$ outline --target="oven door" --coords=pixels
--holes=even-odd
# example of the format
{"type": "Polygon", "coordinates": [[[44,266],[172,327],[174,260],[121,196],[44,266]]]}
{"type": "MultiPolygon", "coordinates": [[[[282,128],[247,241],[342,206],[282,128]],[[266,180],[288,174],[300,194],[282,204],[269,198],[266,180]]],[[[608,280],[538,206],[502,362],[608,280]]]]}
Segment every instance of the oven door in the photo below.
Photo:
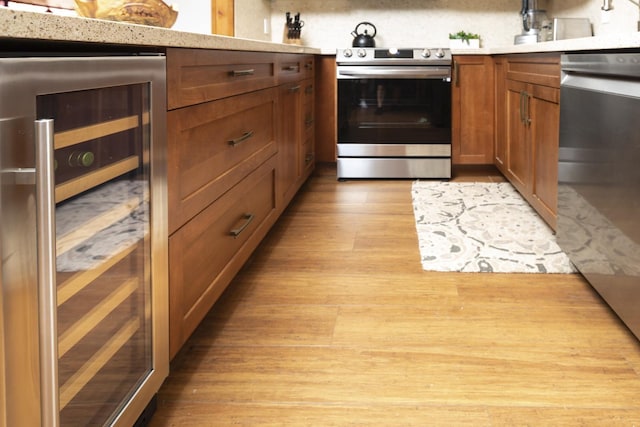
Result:
{"type": "Polygon", "coordinates": [[[405,177],[450,177],[451,138],[451,105],[450,66],[338,66],[338,153],[339,178],[352,177],[400,178],[405,177]]]}

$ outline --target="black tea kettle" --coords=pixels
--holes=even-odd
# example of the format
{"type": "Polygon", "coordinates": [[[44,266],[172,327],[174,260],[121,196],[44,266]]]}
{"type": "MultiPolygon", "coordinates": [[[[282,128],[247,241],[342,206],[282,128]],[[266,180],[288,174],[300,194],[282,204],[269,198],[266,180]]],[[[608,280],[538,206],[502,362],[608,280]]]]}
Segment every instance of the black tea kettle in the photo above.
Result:
{"type": "Polygon", "coordinates": [[[376,27],[372,23],[368,22],[362,22],[357,25],[355,29],[351,34],[354,38],[352,45],[352,47],[375,47],[375,42],[374,38],[377,32],[376,27]],[[368,28],[372,28],[373,34],[369,35],[368,28]]]}

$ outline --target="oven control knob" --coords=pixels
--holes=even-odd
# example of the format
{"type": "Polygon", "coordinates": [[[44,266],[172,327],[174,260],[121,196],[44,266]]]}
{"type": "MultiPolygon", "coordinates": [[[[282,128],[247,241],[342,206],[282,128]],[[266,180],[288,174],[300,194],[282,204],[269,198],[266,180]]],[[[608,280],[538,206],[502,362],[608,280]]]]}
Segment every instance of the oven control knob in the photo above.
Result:
{"type": "Polygon", "coordinates": [[[353,53],[351,49],[345,49],[343,53],[344,57],[348,58],[352,57],[353,53]]]}
{"type": "Polygon", "coordinates": [[[358,57],[363,58],[366,56],[366,51],[363,49],[358,49],[357,53],[358,57]]]}
{"type": "Polygon", "coordinates": [[[421,53],[421,56],[424,58],[429,58],[431,55],[431,53],[429,49],[423,49],[421,53]]]}
{"type": "Polygon", "coordinates": [[[437,50],[435,55],[436,55],[437,58],[443,58],[445,55],[444,51],[441,48],[437,50]]]}

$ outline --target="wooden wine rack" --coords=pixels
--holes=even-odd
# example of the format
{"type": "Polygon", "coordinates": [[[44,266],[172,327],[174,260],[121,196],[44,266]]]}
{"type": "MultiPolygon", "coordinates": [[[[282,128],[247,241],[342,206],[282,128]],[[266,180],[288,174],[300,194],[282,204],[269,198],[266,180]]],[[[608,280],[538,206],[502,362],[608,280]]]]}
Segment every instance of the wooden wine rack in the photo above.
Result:
{"type": "Polygon", "coordinates": [[[54,149],[60,149],[93,139],[136,128],[139,124],[139,120],[137,115],[131,115],[123,118],[107,121],[86,126],[56,133],[54,137],[54,149]]]}
{"type": "MultiPolygon", "coordinates": [[[[61,411],[71,403],[82,389],[99,375],[104,376],[110,369],[109,364],[116,354],[126,348],[132,340],[140,340],[143,326],[140,317],[129,318],[121,316],[129,303],[135,300],[144,284],[140,277],[125,275],[120,272],[126,271],[130,262],[140,262],[148,242],[148,236],[116,252],[92,267],[74,272],[59,272],[57,287],[58,324],[62,321],[65,325],[58,337],[58,359],[69,358],[75,368],[59,381],[59,402],[61,411]],[[94,302],[81,310],[75,307],[74,296],[83,299],[88,295],[94,302]],[[104,330],[93,336],[97,329],[114,329],[106,338],[104,330]],[[76,349],[84,346],[92,348],[91,354],[76,349]],[[107,284],[103,278],[109,277],[107,284]]],[[[124,219],[140,206],[140,197],[134,196],[97,215],[93,215],[66,234],[57,236],[56,243],[57,254],[63,254],[82,244],[89,237],[124,219]]],[[[132,155],[55,185],[55,202],[59,203],[84,192],[139,168],[141,160],[139,155],[132,155]]],[[[149,113],[143,113],[54,133],[54,149],[59,150],[96,139],[131,130],[149,122],[149,113]]],[[[144,265],[144,271],[148,271],[149,265],[144,265]]],[[[149,201],[147,196],[143,202],[149,201]]],[[[149,316],[146,312],[141,316],[149,316]]]]}
{"type": "MultiPolygon", "coordinates": [[[[56,203],[60,202],[126,173],[136,169],[139,165],[140,160],[138,156],[131,156],[109,165],[55,186],[55,199],[56,203]]],[[[136,128],[141,124],[138,114],[122,118],[90,125],[60,132],[54,133],[54,149],[61,149],[88,141],[136,128]]],[[[148,121],[148,115],[145,116],[144,121],[148,121]]]]}
{"type": "MultiPolygon", "coordinates": [[[[96,305],[88,310],[62,333],[58,336],[58,357],[62,358],[75,346],[81,342],[92,331],[94,326],[105,321],[107,317],[130,298],[144,285],[135,278],[124,278],[111,285],[109,294],[96,305]]],[[[98,345],[99,349],[84,362],[79,370],[60,385],[60,408],[63,409],[90,380],[97,375],[100,370],[104,368],[114,354],[124,347],[140,328],[140,322],[138,318],[127,321],[114,336],[105,342],[98,345]]],[[[118,264],[132,257],[139,256],[135,253],[143,250],[145,242],[139,241],[123,249],[93,268],[69,274],[57,287],[57,304],[60,308],[72,298],[82,292],[89,293],[93,292],[90,286],[96,286],[96,281],[110,270],[116,268],[118,264]]],[[[112,218],[115,223],[122,215],[111,212],[101,216],[100,218],[112,218]]],[[[71,239],[61,236],[64,242],[77,242],[77,239],[71,239]]],[[[102,228],[110,224],[102,222],[102,228]]],[[[69,244],[62,244],[70,249],[69,244]]],[[[116,210],[122,210],[120,205],[116,210]]]]}

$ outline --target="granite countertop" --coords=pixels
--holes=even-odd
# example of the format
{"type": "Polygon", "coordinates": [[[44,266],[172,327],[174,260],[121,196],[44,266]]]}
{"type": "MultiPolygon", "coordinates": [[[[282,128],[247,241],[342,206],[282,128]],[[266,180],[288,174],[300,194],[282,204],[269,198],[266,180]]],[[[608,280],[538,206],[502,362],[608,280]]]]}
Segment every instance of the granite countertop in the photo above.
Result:
{"type": "Polygon", "coordinates": [[[61,42],[75,42],[118,45],[128,45],[158,47],[175,47],[254,51],[319,54],[321,50],[309,47],[223,36],[192,33],[156,27],[93,19],[57,15],[49,13],[27,12],[0,7],[0,39],[25,40],[37,40],[61,42]]]}
{"type": "MultiPolygon", "coordinates": [[[[177,47],[297,53],[322,54],[332,55],[336,53],[335,49],[324,49],[223,36],[192,33],[155,27],[76,17],[63,16],[45,13],[19,11],[0,7],[0,39],[25,40],[38,40],[62,42],[75,42],[118,45],[128,45],[158,47],[177,47]]],[[[544,52],[559,52],[612,49],[640,48],[640,32],[635,33],[608,35],[528,44],[487,47],[476,49],[453,49],[452,54],[498,54],[544,52]]]]}

